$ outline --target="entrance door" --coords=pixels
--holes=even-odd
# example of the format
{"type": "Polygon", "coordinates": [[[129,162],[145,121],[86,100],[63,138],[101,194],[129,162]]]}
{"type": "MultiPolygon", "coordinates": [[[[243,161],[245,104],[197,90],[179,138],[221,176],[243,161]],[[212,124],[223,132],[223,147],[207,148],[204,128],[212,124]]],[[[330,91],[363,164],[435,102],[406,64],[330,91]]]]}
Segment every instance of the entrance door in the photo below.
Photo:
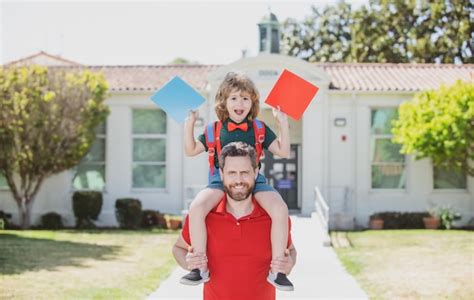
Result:
{"type": "Polygon", "coordinates": [[[298,209],[298,156],[298,151],[299,145],[293,144],[290,151],[290,158],[286,159],[274,157],[272,153],[268,151],[265,151],[265,157],[262,162],[262,166],[265,176],[269,182],[269,184],[275,188],[279,192],[289,209],[298,209]]]}

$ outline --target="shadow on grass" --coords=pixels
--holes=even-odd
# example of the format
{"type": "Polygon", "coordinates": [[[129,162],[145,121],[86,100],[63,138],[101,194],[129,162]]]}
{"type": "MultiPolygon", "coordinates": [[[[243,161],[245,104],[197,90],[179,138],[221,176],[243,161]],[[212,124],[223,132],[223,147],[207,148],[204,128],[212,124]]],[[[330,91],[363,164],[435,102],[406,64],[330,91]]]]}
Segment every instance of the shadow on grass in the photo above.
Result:
{"type": "Polygon", "coordinates": [[[0,273],[5,275],[20,274],[28,271],[49,270],[53,270],[58,267],[68,266],[83,267],[82,259],[109,260],[114,259],[122,247],[118,246],[108,246],[74,242],[49,240],[47,239],[31,238],[12,234],[0,234],[0,273]]]}
{"type": "Polygon", "coordinates": [[[141,234],[139,235],[147,234],[151,235],[164,234],[177,234],[181,232],[181,229],[177,230],[163,229],[156,228],[150,229],[132,229],[108,228],[86,229],[76,229],[70,228],[72,229],[63,229],[59,231],[64,232],[71,234],[81,234],[85,233],[90,234],[110,234],[110,233],[122,235],[130,235],[141,234]]]}

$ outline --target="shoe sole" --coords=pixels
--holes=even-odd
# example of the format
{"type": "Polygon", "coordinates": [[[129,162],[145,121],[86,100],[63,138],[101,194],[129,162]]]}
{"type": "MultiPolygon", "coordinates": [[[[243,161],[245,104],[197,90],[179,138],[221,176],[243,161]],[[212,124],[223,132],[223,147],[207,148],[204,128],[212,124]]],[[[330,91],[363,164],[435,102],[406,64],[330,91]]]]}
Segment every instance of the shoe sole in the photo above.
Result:
{"type": "Polygon", "coordinates": [[[273,281],[269,278],[267,276],[267,281],[272,285],[279,290],[284,291],[294,291],[294,287],[292,286],[283,286],[279,285],[273,281]]]}
{"type": "Polygon", "coordinates": [[[181,284],[185,285],[194,286],[199,285],[199,284],[208,282],[211,279],[209,278],[203,279],[198,281],[194,281],[183,278],[181,278],[180,281],[181,284]]]}

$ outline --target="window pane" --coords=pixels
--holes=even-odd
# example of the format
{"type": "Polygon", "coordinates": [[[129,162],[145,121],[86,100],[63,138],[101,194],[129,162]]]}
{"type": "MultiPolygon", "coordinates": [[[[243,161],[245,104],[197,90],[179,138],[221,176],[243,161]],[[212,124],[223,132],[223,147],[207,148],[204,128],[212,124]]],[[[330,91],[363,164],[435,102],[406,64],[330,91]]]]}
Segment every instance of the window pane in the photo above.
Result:
{"type": "Polygon", "coordinates": [[[147,165],[135,165],[133,168],[133,187],[138,188],[165,188],[166,179],[165,166],[147,165]]]}
{"type": "Polygon", "coordinates": [[[73,180],[73,185],[74,189],[81,190],[85,189],[88,190],[103,190],[105,187],[105,165],[92,165],[82,164],[77,167],[77,171],[75,176],[73,180]]]}
{"type": "Polygon", "coordinates": [[[392,126],[391,121],[398,118],[398,110],[395,108],[384,108],[382,109],[376,109],[372,110],[371,115],[371,134],[392,134],[391,131],[392,126]]]}
{"type": "Polygon", "coordinates": [[[391,165],[384,165],[372,166],[372,188],[389,189],[401,189],[405,188],[405,170],[404,165],[398,164],[391,165]]]}
{"type": "Polygon", "coordinates": [[[461,172],[460,170],[448,169],[440,167],[434,167],[433,172],[434,170],[434,189],[466,189],[466,175],[461,172]]]}
{"type": "Polygon", "coordinates": [[[400,153],[401,145],[399,144],[392,143],[390,139],[386,138],[377,138],[379,139],[372,138],[371,143],[371,154],[372,162],[405,162],[405,156],[400,153]]]}
{"type": "Polygon", "coordinates": [[[163,139],[134,139],[133,146],[133,161],[146,161],[150,162],[155,161],[166,161],[166,141],[163,139]]]}
{"type": "Polygon", "coordinates": [[[106,123],[105,121],[102,123],[96,128],[95,133],[97,134],[101,134],[105,135],[106,133],[106,123]]]}
{"type": "Polygon", "coordinates": [[[162,134],[166,133],[166,116],[163,110],[140,109],[142,110],[133,110],[133,134],[162,134]]]}
{"type": "Polygon", "coordinates": [[[0,175],[0,188],[8,188],[8,185],[5,177],[1,174],[0,175]]]}
{"type": "Polygon", "coordinates": [[[90,149],[88,154],[84,157],[83,162],[92,162],[90,161],[97,162],[105,162],[105,139],[103,138],[96,138],[96,139],[90,149]]]}

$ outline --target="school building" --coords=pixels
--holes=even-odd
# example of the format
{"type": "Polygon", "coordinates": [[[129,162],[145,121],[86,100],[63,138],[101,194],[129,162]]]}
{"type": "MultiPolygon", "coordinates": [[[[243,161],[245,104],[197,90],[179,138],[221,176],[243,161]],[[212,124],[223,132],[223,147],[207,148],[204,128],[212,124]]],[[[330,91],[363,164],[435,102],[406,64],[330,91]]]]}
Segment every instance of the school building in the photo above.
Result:
{"type": "MultiPolygon", "coordinates": [[[[474,178],[435,169],[428,158],[417,161],[412,156],[399,154],[400,146],[391,142],[391,122],[397,115],[397,108],[403,101],[410,101],[416,92],[438,88],[442,84],[451,84],[458,79],[474,81],[474,65],[429,64],[337,63],[313,63],[279,54],[279,26],[273,13],[259,24],[260,40],[260,53],[254,57],[244,57],[228,65],[159,65],[125,66],[86,66],[43,52],[12,62],[6,65],[30,64],[59,65],[68,68],[87,68],[104,73],[110,88],[110,97],[106,100],[111,112],[105,124],[97,131],[97,139],[87,159],[74,169],[54,176],[44,182],[34,204],[31,223],[38,223],[42,214],[53,211],[61,214],[69,227],[75,224],[72,208],[72,193],[77,190],[99,190],[103,192],[104,202],[98,225],[117,226],[114,211],[115,199],[127,197],[138,198],[144,208],[179,214],[185,210],[198,190],[206,185],[208,167],[207,152],[192,158],[185,157],[183,147],[183,125],[172,120],[150,100],[150,96],[177,74],[209,100],[199,108],[200,118],[195,129],[196,136],[203,132],[206,124],[216,119],[213,107],[216,90],[228,71],[242,71],[253,79],[262,96],[260,118],[276,131],[277,127],[269,106],[263,103],[282,70],[288,69],[318,86],[320,90],[299,122],[290,119],[291,145],[291,158],[282,159],[267,153],[264,162],[263,172],[273,186],[279,190],[292,212],[310,215],[314,211],[317,190],[329,206],[330,228],[352,228],[367,227],[369,216],[375,212],[394,211],[425,211],[432,205],[448,204],[461,213],[463,218],[456,225],[466,225],[474,216],[474,178]]],[[[18,221],[17,207],[4,181],[0,180],[0,210],[14,214],[14,221],[18,221]]]]}

